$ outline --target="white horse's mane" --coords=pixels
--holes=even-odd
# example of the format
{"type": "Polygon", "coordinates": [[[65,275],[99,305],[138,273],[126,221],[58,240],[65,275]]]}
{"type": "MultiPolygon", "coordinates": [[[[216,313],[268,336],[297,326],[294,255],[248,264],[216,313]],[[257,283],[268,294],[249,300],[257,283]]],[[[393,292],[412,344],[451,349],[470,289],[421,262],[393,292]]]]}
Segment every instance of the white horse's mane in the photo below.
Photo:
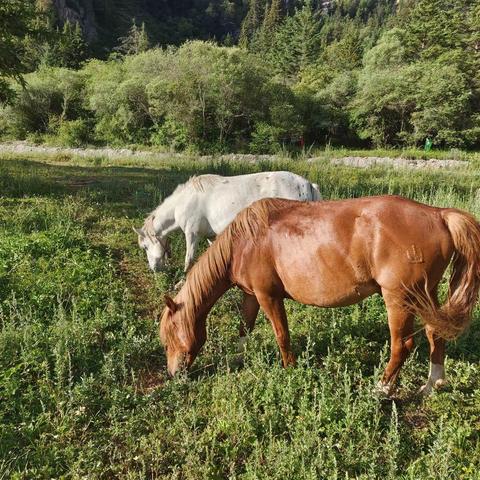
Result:
{"type": "Polygon", "coordinates": [[[155,216],[156,209],[150,213],[146,218],[143,225],[142,229],[146,234],[151,236],[155,238],[156,234],[153,223],[155,216]]]}
{"type": "Polygon", "coordinates": [[[203,192],[214,185],[221,182],[221,181],[228,182],[228,179],[224,179],[224,178],[218,175],[214,174],[207,174],[200,176],[195,176],[191,177],[187,183],[192,185],[194,189],[198,191],[203,192]]]}
{"type": "Polygon", "coordinates": [[[205,175],[197,176],[195,175],[189,178],[185,183],[178,185],[173,194],[183,190],[188,187],[192,187],[196,190],[200,192],[204,192],[210,187],[218,183],[223,180],[228,182],[228,179],[215,174],[203,174],[205,175]]]}

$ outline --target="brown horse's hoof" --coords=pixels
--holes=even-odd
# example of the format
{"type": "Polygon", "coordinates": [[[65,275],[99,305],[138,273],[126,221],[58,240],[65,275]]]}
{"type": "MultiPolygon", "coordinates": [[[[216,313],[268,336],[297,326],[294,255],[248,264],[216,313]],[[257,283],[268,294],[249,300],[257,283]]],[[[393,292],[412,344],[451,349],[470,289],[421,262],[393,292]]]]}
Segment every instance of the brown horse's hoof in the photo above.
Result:
{"type": "Polygon", "coordinates": [[[374,392],[377,397],[381,398],[390,399],[395,389],[394,385],[386,383],[379,381],[376,386],[374,392]]]}
{"type": "Polygon", "coordinates": [[[444,379],[438,379],[434,382],[433,383],[431,379],[429,379],[426,384],[422,386],[419,390],[419,393],[425,397],[430,395],[433,391],[434,390],[438,390],[445,386],[448,382],[444,379]]]}
{"type": "Polygon", "coordinates": [[[236,352],[239,354],[243,354],[244,353],[246,348],[247,338],[246,336],[240,336],[238,340],[236,352]]]}
{"type": "Polygon", "coordinates": [[[291,352],[289,352],[283,362],[283,364],[284,368],[293,367],[297,366],[296,365],[296,356],[291,352]]]}

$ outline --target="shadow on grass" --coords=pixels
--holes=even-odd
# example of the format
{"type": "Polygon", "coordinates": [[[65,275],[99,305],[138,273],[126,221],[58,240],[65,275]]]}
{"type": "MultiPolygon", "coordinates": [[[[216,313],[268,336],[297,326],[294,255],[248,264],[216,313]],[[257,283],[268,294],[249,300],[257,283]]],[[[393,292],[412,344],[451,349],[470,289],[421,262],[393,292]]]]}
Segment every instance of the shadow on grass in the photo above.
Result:
{"type": "Polygon", "coordinates": [[[176,186],[186,181],[192,176],[207,173],[230,175],[255,171],[252,165],[231,165],[225,162],[207,163],[207,162],[176,165],[172,164],[161,168],[120,167],[102,166],[79,166],[61,165],[29,160],[0,159],[0,190],[5,197],[16,198],[27,196],[45,196],[57,198],[73,195],[86,195],[99,204],[111,215],[124,215],[126,210],[130,213],[138,213],[138,209],[152,209],[174,190],[176,186]]]}

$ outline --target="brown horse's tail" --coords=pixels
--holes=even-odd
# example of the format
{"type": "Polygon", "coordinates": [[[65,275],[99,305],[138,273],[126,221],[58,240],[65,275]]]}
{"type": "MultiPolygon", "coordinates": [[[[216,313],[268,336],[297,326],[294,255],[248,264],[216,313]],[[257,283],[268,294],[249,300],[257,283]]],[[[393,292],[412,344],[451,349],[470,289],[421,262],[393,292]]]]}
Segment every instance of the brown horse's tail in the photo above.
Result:
{"type": "Polygon", "coordinates": [[[444,209],[441,214],[452,238],[455,250],[452,260],[452,273],[449,286],[448,298],[445,304],[440,307],[437,301],[427,289],[422,295],[414,294],[416,303],[415,312],[421,316],[425,323],[429,325],[434,329],[436,334],[446,339],[453,339],[460,335],[468,326],[471,320],[473,309],[478,298],[480,286],[480,226],[475,218],[470,214],[454,209],[444,209]]]}

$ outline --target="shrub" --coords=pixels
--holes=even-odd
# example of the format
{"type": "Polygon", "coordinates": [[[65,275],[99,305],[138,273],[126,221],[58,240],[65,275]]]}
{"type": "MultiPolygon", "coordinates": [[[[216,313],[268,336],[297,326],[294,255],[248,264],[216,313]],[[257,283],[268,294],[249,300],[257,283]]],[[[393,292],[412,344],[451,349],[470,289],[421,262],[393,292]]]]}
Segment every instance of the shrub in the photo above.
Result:
{"type": "Polygon", "coordinates": [[[76,119],[84,113],[82,104],[84,95],[83,88],[83,78],[81,72],[60,68],[46,68],[25,76],[26,88],[16,86],[16,100],[9,106],[0,111],[3,122],[7,122],[9,126],[8,130],[15,138],[23,138],[30,133],[46,133],[52,131],[52,123],[76,119]]]}
{"type": "Polygon", "coordinates": [[[221,47],[209,42],[194,41],[186,43],[177,49],[153,49],[143,53],[106,61],[92,60],[78,72],[61,68],[45,68],[26,76],[28,90],[18,89],[17,98],[13,106],[0,113],[0,125],[7,124],[15,137],[24,138],[32,132],[57,136],[60,142],[76,146],[84,144],[91,136],[94,140],[118,145],[127,144],[161,144],[177,150],[188,148],[219,152],[243,146],[248,142],[256,124],[264,123],[276,128],[277,141],[284,142],[298,136],[301,129],[295,98],[290,88],[273,80],[271,74],[257,57],[241,49],[221,47]],[[92,124],[92,133],[87,127],[92,124]]]}
{"type": "Polygon", "coordinates": [[[183,125],[171,119],[167,119],[164,123],[153,129],[150,138],[150,143],[153,145],[163,146],[168,147],[175,151],[181,151],[186,149],[188,145],[188,133],[183,125]]]}
{"type": "Polygon", "coordinates": [[[269,120],[272,103],[276,103],[275,91],[282,87],[271,80],[269,73],[257,58],[245,51],[235,48],[218,47],[210,43],[196,41],[186,43],[176,51],[172,50],[165,53],[162,75],[148,84],[147,90],[150,101],[150,113],[159,121],[168,118],[183,126],[188,134],[189,141],[205,149],[221,150],[227,145],[233,145],[240,138],[248,138],[255,123],[269,120]]]}
{"type": "Polygon", "coordinates": [[[275,153],[280,150],[281,146],[278,140],[280,133],[280,128],[261,122],[256,125],[251,137],[251,140],[249,144],[249,148],[252,153],[258,154],[275,153]]]}
{"type": "Polygon", "coordinates": [[[60,124],[58,131],[58,139],[62,144],[73,147],[79,147],[84,145],[89,142],[91,132],[88,124],[86,120],[80,119],[75,120],[65,121],[60,124]]]}

